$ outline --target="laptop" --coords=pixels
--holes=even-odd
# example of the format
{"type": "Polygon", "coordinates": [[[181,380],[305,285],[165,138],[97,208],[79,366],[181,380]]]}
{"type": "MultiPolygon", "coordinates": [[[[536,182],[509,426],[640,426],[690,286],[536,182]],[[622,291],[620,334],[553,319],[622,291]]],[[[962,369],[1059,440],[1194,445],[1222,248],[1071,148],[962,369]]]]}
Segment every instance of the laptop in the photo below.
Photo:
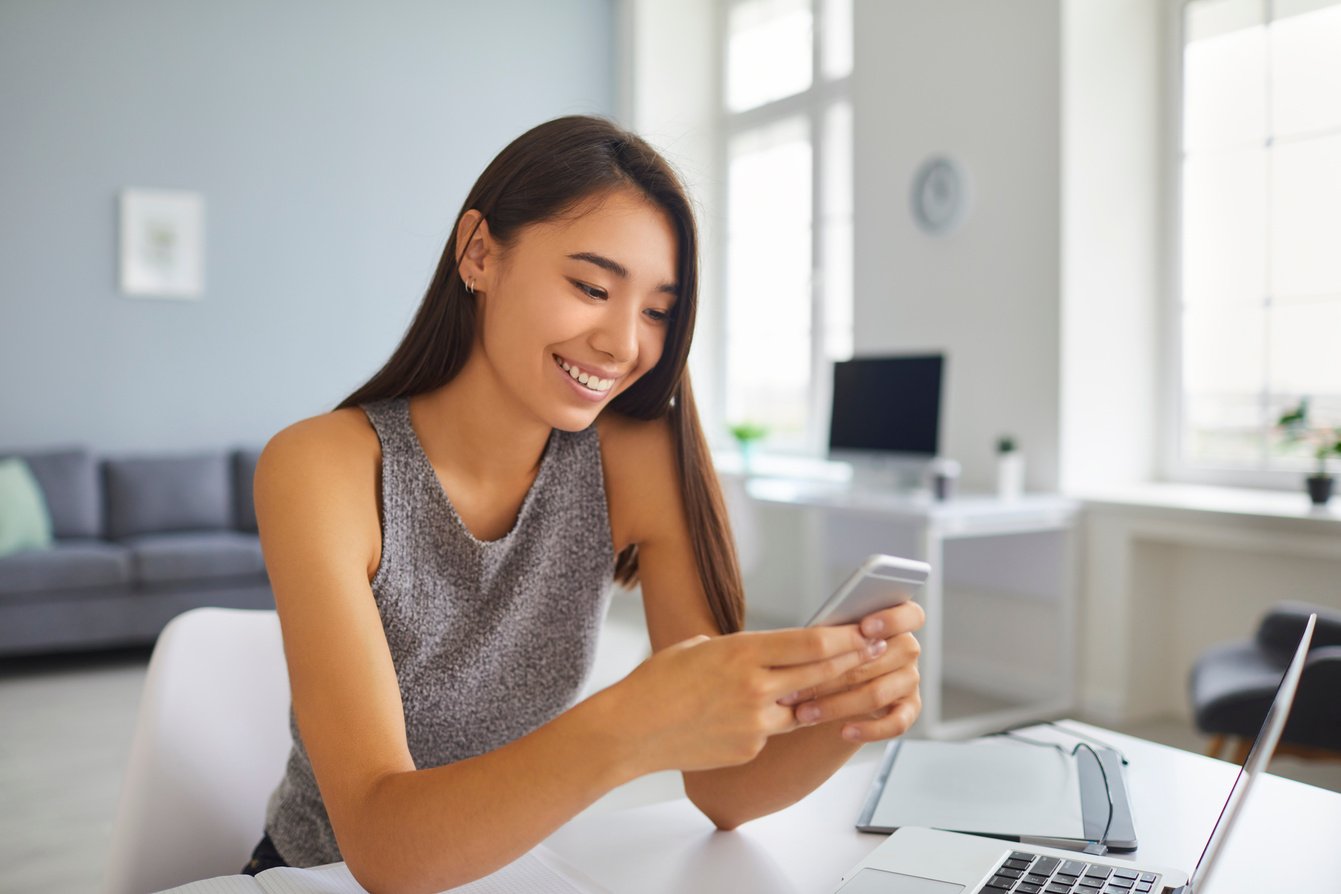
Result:
{"type": "Polygon", "coordinates": [[[1266,768],[1280,739],[1297,689],[1317,618],[1312,614],[1255,741],[1237,777],[1200,858],[1190,876],[1183,870],[1163,868],[1141,868],[1133,863],[1075,852],[1025,845],[1006,844],[996,839],[915,827],[901,827],[844,876],[835,894],[1120,894],[1204,894],[1207,879],[1253,782],[1266,768]]]}

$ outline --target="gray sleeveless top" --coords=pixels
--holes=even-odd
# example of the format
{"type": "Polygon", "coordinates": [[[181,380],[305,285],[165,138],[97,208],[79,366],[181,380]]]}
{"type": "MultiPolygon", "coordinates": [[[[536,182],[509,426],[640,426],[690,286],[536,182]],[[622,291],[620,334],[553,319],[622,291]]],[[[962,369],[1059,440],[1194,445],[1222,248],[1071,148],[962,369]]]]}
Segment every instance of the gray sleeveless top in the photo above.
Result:
{"type": "MultiPolygon", "coordinates": [[[[491,751],[545,724],[576,702],[592,665],[599,628],[608,602],[614,559],[597,433],[593,427],[577,433],[552,431],[537,474],[512,530],[498,541],[481,542],[468,531],[446,495],[410,423],[408,398],[364,405],[382,446],[382,550],[380,564],[371,584],[393,660],[403,703],[409,749],[418,770],[443,765],[491,751]]],[[[342,859],[292,712],[290,722],[294,742],[284,777],[268,802],[266,830],[289,865],[305,867],[342,859]]]]}

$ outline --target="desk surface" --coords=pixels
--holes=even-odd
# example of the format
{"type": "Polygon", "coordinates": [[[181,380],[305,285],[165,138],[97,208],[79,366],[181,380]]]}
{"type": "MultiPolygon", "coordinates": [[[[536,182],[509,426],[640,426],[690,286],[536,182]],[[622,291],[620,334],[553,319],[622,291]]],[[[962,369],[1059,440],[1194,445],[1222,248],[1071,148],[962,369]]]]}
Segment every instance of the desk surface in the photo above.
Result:
{"type": "Polygon", "coordinates": [[[966,532],[1037,527],[1061,527],[1069,524],[1080,508],[1079,501],[1053,494],[1028,494],[1014,500],[1004,500],[992,495],[967,494],[944,501],[935,500],[925,493],[901,491],[841,483],[758,477],[744,482],[745,493],[755,501],[877,515],[886,520],[900,519],[941,525],[948,534],[960,529],[966,532]]]}
{"type": "MultiPolygon", "coordinates": [[[[841,874],[881,842],[884,836],[856,832],[852,826],[876,766],[872,759],[849,764],[812,795],[790,808],[729,833],[719,833],[684,799],[576,819],[555,833],[545,844],[614,892],[725,894],[819,894],[831,891],[841,874]]],[[[1341,877],[1341,794],[1268,775],[1257,780],[1206,894],[1335,890],[1341,877]]],[[[1128,781],[1141,847],[1128,858],[1133,864],[1193,869],[1238,771],[1234,765],[1089,726],[1067,722],[1121,749],[1129,757],[1128,781]]]]}
{"type": "MultiPolygon", "coordinates": [[[[544,845],[601,885],[618,894],[822,894],[832,891],[842,874],[886,838],[856,831],[852,826],[878,762],[869,757],[852,762],[799,804],[730,832],[719,832],[685,799],[577,817],[547,839],[544,845]]],[[[1284,892],[1319,894],[1341,888],[1341,794],[1268,775],[1259,778],[1207,889],[1197,894],[1256,894],[1284,892]]],[[[1238,771],[1234,765],[1068,720],[1063,726],[1084,731],[1123,751],[1130,760],[1127,779],[1141,845],[1136,854],[1118,857],[1136,865],[1192,871],[1238,771]]],[[[1030,735],[1072,741],[1048,727],[1037,727],[1030,735]]],[[[177,890],[199,894],[212,889],[206,881],[177,890]]]]}

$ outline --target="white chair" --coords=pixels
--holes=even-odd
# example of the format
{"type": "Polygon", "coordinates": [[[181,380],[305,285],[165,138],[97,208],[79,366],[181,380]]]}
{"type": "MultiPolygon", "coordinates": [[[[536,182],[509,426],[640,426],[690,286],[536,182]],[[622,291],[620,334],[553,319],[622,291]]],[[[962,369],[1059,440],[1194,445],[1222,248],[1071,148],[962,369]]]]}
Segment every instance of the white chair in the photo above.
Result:
{"type": "Polygon", "coordinates": [[[267,797],[281,778],[291,743],[288,721],[290,691],[276,612],[201,607],[174,618],[161,633],[149,663],[115,827],[105,887],[107,894],[145,894],[204,878],[239,873],[262,834],[267,797]]]}

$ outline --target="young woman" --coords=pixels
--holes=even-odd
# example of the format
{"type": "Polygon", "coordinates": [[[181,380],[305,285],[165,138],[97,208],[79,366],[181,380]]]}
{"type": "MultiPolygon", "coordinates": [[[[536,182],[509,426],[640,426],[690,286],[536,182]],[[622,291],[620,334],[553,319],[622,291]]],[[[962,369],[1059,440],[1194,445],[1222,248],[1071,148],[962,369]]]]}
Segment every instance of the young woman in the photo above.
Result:
{"type": "Polygon", "coordinates": [[[280,616],[292,690],[294,746],[249,872],[284,863],[303,867],[342,859],[369,891],[438,891],[490,873],[519,856],[613,787],[652,771],[683,770],[686,793],[711,821],[725,830],[794,802],[827,778],[861,743],[901,735],[920,712],[914,630],[923,618],[911,603],[844,627],[742,633],[743,595],[725,514],[685,371],[697,302],[695,222],[684,191],[666,162],[642,140],[604,120],[571,116],[538,126],[504,148],[471,190],[416,318],[388,364],[333,412],[298,422],[270,440],[257,467],[255,490],[262,542],[280,616]],[[621,682],[578,703],[613,580],[641,585],[653,655],[621,682]]]}

